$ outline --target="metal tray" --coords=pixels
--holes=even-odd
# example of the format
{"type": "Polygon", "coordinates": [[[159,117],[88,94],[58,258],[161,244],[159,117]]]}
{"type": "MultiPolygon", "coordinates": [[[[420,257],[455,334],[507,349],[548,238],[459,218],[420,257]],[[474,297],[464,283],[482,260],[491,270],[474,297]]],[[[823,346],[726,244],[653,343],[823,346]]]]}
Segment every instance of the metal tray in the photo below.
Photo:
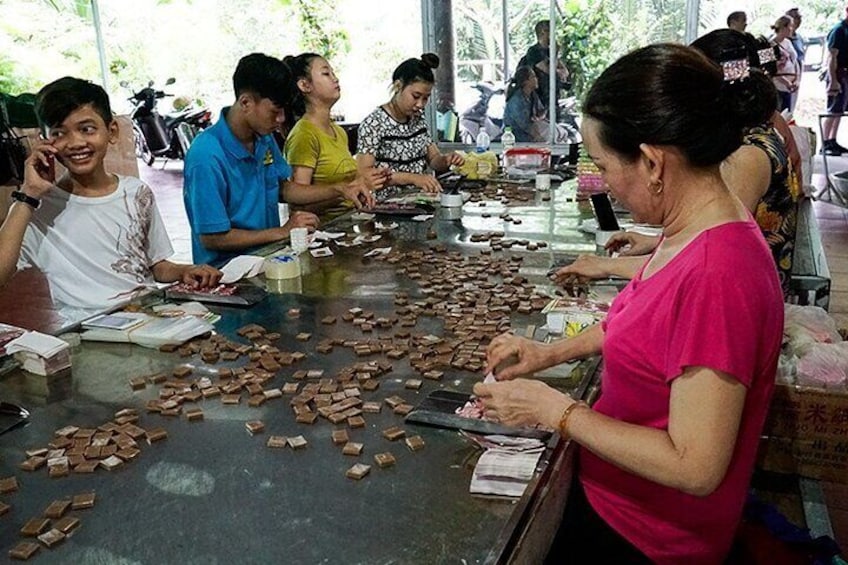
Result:
{"type": "Polygon", "coordinates": [[[195,301],[203,303],[209,303],[222,304],[234,306],[251,306],[261,301],[267,296],[267,292],[262,288],[250,283],[245,283],[241,284],[236,284],[237,290],[232,296],[203,293],[182,292],[165,289],[165,297],[170,300],[191,301],[195,301]]]}
{"type": "Polygon", "coordinates": [[[478,419],[465,418],[457,415],[456,410],[462,407],[471,398],[471,394],[448,390],[438,390],[431,393],[412,411],[406,416],[405,421],[409,423],[428,425],[438,427],[464,430],[489,435],[497,435],[516,436],[539,439],[546,439],[552,435],[550,431],[524,427],[513,427],[478,419]]]}

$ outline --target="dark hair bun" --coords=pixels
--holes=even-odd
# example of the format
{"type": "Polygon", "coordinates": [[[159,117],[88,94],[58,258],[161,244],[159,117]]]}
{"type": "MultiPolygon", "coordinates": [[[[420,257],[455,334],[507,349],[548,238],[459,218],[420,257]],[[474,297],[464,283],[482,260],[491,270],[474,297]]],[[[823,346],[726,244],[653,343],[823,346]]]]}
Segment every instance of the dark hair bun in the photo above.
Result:
{"type": "Polygon", "coordinates": [[[286,55],[282,60],[284,63],[290,67],[292,66],[296,59],[296,57],[292,55],[286,55]]]}
{"type": "Polygon", "coordinates": [[[431,69],[437,69],[439,65],[440,61],[439,57],[433,53],[425,53],[421,55],[421,60],[423,64],[427,67],[431,69]]]}

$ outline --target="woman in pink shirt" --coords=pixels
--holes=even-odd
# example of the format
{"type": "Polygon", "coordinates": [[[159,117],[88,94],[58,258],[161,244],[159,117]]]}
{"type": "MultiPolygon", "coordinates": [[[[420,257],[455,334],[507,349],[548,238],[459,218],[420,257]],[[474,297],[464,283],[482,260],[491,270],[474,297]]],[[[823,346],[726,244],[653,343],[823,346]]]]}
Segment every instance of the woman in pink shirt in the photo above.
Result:
{"type": "Polygon", "coordinates": [[[511,425],[542,424],[581,444],[578,476],[550,562],[594,562],[721,563],[729,550],[741,514],[773,385],[783,328],[782,293],[772,256],[749,212],[724,184],[718,165],[741,145],[744,108],[730,91],[745,71],[744,65],[720,67],[692,48],[662,43],[631,52],[609,67],[592,86],[584,106],[583,135],[587,150],[616,197],[639,222],[663,225],[663,237],[648,261],[615,300],[605,321],[574,338],[546,345],[504,334],[493,341],[488,352],[489,370],[514,357],[518,362],[496,374],[500,382],[475,386],[489,417],[511,425]],[[601,353],[604,358],[601,398],[591,408],[537,380],[518,378],[566,361],[601,353]]]}

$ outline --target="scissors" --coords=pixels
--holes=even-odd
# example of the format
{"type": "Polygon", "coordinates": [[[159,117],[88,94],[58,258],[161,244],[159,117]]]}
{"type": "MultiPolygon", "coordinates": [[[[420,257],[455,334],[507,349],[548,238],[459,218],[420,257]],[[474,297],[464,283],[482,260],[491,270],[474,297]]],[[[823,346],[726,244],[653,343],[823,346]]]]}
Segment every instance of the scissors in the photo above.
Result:
{"type": "Polygon", "coordinates": [[[29,411],[15,404],[0,401],[0,435],[17,427],[27,422],[30,415],[29,411]]]}

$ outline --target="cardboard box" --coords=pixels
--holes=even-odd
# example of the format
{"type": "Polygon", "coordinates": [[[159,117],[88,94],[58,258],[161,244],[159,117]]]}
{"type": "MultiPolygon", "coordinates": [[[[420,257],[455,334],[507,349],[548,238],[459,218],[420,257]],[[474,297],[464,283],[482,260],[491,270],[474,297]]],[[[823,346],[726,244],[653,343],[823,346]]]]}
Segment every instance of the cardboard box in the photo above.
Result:
{"type": "Polygon", "coordinates": [[[782,385],[776,385],[769,415],[766,422],[758,458],[760,466],[767,470],[797,474],[813,478],[848,483],[848,392],[782,385]]]}

